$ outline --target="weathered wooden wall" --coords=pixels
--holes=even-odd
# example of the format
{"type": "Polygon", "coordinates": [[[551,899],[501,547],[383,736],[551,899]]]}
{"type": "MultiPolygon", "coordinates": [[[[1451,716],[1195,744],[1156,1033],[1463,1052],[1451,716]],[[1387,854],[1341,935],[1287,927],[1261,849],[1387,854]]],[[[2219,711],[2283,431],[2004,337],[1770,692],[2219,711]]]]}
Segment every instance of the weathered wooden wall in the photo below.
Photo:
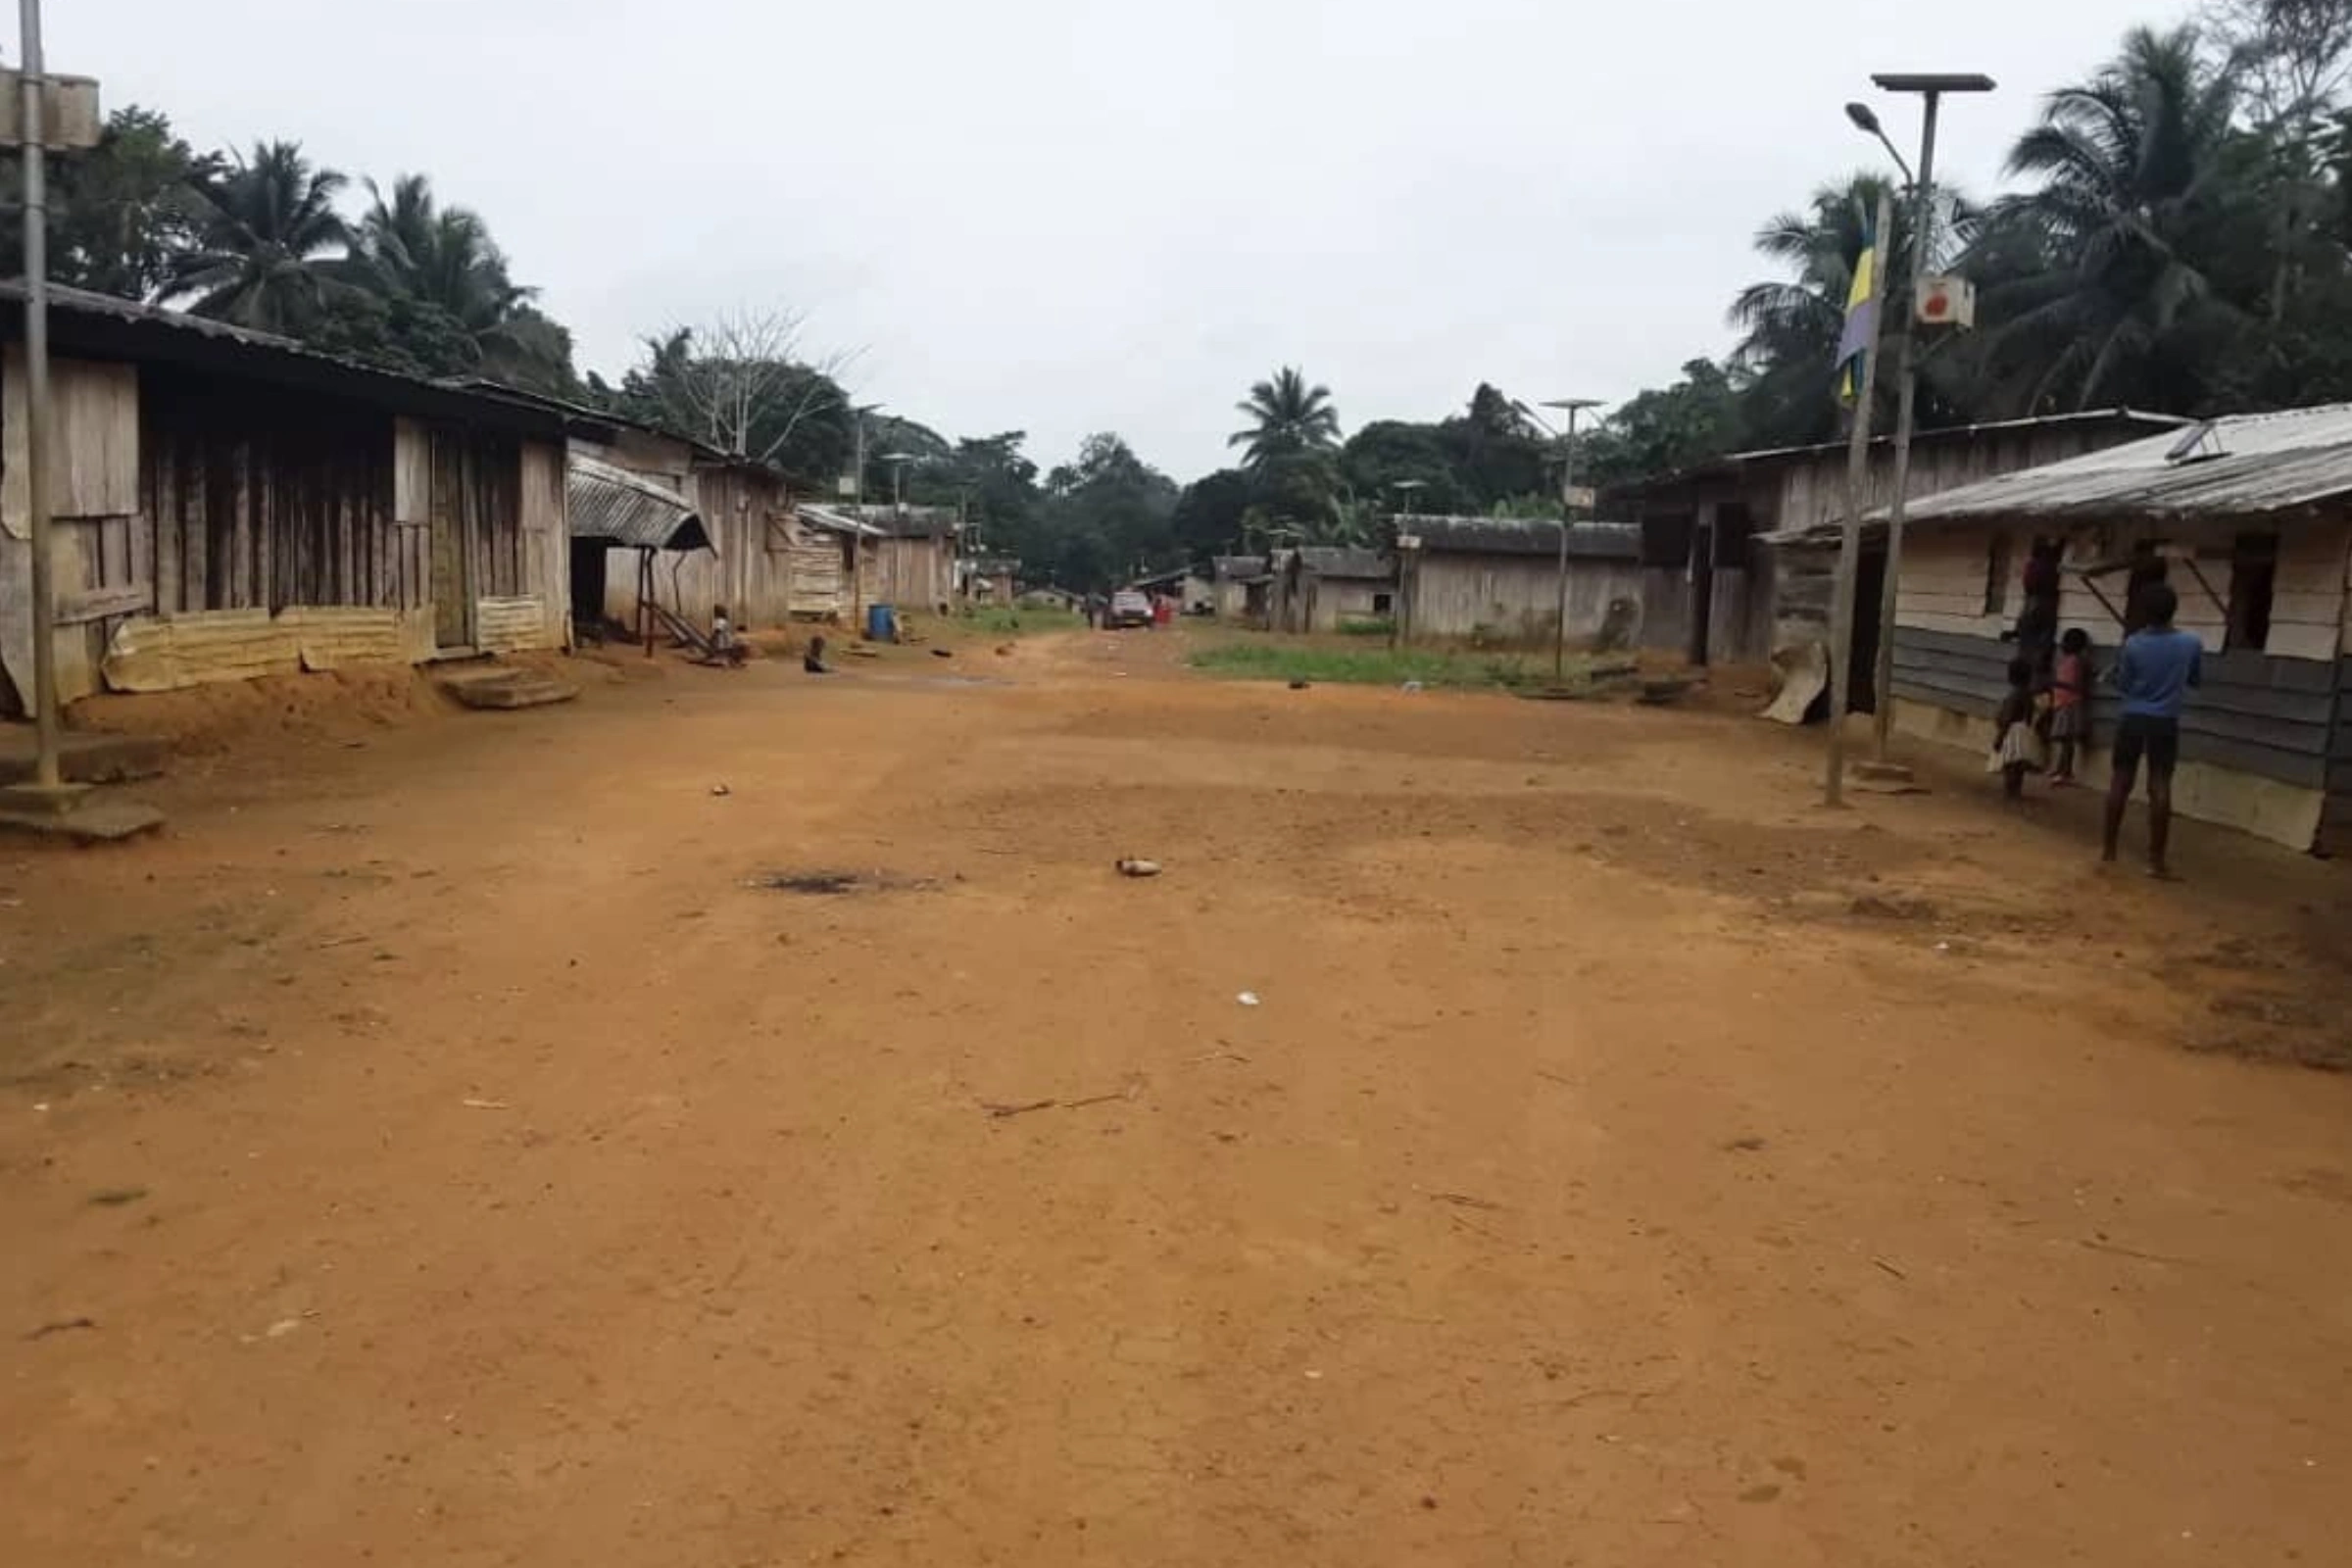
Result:
{"type": "MultiPolygon", "coordinates": [[[[1409,635],[1415,641],[1470,641],[1489,646],[1550,644],[1559,623],[1559,577],[1556,558],[1417,551],[1410,577],[1409,635]]],[[[1614,603],[1623,600],[1640,615],[1645,608],[1645,575],[1637,562],[1571,560],[1568,568],[1567,637],[1587,640],[1598,634],[1614,603]]]]}
{"type": "Polygon", "coordinates": [[[875,565],[873,590],[880,602],[893,604],[905,611],[929,611],[954,601],[954,546],[949,536],[934,537],[892,537],[866,541],[875,565]]]}
{"type": "Polygon", "coordinates": [[[158,612],[167,615],[205,611],[285,608],[294,605],[419,606],[424,600],[420,562],[404,554],[394,521],[391,420],[380,413],[334,401],[257,389],[226,392],[218,381],[149,368],[142,377],[141,501],[154,529],[158,612]]]}
{"type": "MultiPolygon", "coordinates": [[[[2282,658],[2331,662],[2341,650],[2352,558],[2352,519],[2341,515],[2284,523],[2133,523],[2038,529],[2019,525],[1928,526],[1906,537],[1898,593],[1898,624],[1955,634],[1996,637],[2013,626],[2024,600],[2023,572],[2035,537],[2059,540],[2068,565],[2119,560],[2143,540],[2160,540],[2196,551],[2195,570],[2175,564],[2168,576],[2180,601],[2176,624],[2198,634],[2210,649],[2223,649],[2234,578],[2228,549],[2239,531],[2277,532],[2279,542],[2269,634],[2260,652],[2282,658]],[[1995,566],[2004,566],[1997,594],[1990,592],[1995,566]]],[[[2100,582],[2107,603],[2071,570],[2061,579],[2060,625],[2081,627],[2096,642],[2112,642],[2120,631],[2110,606],[2121,609],[2121,575],[2100,582]]]]}
{"type": "Polygon", "coordinates": [[[566,494],[566,452],[561,441],[524,441],[520,447],[519,519],[527,567],[525,591],[539,603],[540,621],[532,647],[561,648],[571,645],[569,591],[569,544],[566,494]]]}
{"type": "MultiPolygon", "coordinates": [[[[2063,461],[2146,436],[2144,430],[2122,430],[2078,423],[2046,427],[1982,431],[1968,439],[1923,440],[1914,446],[1905,492],[1915,500],[2017,470],[2063,461]]],[[[1840,523],[1846,514],[1847,455],[1841,448],[1788,459],[1769,507],[1769,517],[1759,513],[1760,529],[1786,530],[1840,523]]],[[[1864,496],[1866,513],[1887,506],[1893,495],[1891,447],[1873,447],[1866,469],[1864,496]]]]}

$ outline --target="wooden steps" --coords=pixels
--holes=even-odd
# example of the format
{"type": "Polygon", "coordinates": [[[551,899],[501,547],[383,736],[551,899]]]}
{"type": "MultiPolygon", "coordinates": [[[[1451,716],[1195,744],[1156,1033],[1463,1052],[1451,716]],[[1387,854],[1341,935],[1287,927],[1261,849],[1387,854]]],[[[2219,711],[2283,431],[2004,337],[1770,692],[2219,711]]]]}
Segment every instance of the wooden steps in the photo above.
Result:
{"type": "Polygon", "coordinates": [[[579,695],[579,687],[538,670],[497,665],[482,665],[437,673],[435,682],[465,708],[483,710],[512,710],[569,702],[579,695]]]}

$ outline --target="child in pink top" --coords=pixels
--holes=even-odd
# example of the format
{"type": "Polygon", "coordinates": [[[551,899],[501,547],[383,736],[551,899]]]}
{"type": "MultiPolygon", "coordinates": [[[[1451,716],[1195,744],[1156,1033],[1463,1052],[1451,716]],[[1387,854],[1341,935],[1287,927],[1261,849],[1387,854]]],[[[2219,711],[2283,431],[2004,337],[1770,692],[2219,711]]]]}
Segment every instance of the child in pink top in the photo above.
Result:
{"type": "Polygon", "coordinates": [[[2087,635],[2080,628],[2070,628],[2062,637],[2050,692],[2051,709],[2050,737],[2057,747],[2057,758],[2050,782],[2053,788],[2075,785],[2075,763],[2079,747],[2088,741],[2089,701],[2092,672],[2087,635]]]}

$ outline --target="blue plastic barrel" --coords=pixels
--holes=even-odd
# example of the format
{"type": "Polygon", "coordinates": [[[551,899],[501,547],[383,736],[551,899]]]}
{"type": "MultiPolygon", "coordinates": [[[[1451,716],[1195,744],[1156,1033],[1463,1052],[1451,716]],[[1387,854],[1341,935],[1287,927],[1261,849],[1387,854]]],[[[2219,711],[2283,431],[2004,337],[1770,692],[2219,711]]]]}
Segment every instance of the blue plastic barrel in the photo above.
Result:
{"type": "Polygon", "coordinates": [[[875,604],[867,606],[865,634],[867,641],[877,643],[896,643],[896,629],[895,607],[887,604],[875,604]]]}

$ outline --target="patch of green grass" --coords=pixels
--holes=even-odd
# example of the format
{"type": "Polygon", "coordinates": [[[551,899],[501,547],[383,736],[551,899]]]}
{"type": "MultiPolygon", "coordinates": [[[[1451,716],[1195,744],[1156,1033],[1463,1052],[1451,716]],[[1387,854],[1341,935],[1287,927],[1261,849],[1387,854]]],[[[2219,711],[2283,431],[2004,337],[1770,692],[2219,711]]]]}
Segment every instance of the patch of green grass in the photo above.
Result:
{"type": "Polygon", "coordinates": [[[1082,628],[1086,624],[1084,616],[1076,612],[1050,608],[987,607],[968,611],[961,619],[966,627],[989,636],[1008,636],[1065,631],[1082,628]]]}
{"type": "Polygon", "coordinates": [[[1337,630],[1342,635],[1352,637],[1388,637],[1395,629],[1395,620],[1388,616],[1367,616],[1363,617],[1344,617],[1338,623],[1337,630]]]}
{"type": "Polygon", "coordinates": [[[1192,654],[1190,663],[1207,672],[1234,678],[1397,686],[1412,680],[1431,687],[1506,689],[1548,682],[1550,662],[1512,655],[1450,652],[1442,650],[1341,647],[1268,638],[1217,644],[1192,654]]]}

